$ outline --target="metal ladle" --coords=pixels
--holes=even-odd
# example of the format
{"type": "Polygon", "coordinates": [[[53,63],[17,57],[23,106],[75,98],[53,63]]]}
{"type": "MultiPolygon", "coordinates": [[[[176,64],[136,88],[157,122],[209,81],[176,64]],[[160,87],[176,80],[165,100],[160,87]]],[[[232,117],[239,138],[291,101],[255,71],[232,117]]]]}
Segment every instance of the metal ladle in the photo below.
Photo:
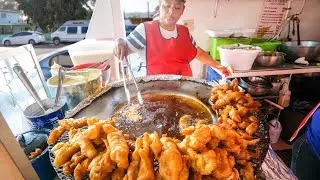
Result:
{"type": "Polygon", "coordinates": [[[62,71],[64,71],[66,70],[62,67],[60,67],[58,71],[58,85],[56,93],[55,102],[55,107],[57,107],[59,103],[61,92],[64,79],[64,76],[62,71]]]}
{"type": "Polygon", "coordinates": [[[144,102],[143,101],[141,93],[136,82],[136,80],[134,74],[132,70],[131,65],[128,59],[126,58],[128,57],[125,57],[129,71],[131,75],[135,85],[137,93],[137,98],[140,105],[143,105],[144,102]]]}
{"type": "Polygon", "coordinates": [[[120,63],[120,68],[122,76],[122,80],[123,82],[125,93],[127,100],[128,105],[130,105],[131,100],[130,93],[126,85],[126,76],[123,62],[121,60],[120,63]]]}
{"type": "Polygon", "coordinates": [[[39,106],[43,111],[42,114],[43,114],[48,110],[42,102],[37,92],[28,78],[19,64],[15,64],[13,68],[13,70],[24,85],[27,89],[31,95],[35,100],[39,106]]]}

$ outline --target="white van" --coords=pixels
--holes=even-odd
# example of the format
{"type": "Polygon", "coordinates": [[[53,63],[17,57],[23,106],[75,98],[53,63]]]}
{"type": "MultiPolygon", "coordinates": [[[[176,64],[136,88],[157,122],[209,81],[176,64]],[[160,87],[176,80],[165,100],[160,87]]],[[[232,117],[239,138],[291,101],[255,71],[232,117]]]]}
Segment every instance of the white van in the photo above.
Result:
{"type": "Polygon", "coordinates": [[[51,34],[51,38],[53,42],[55,45],[59,45],[61,41],[62,42],[76,42],[85,39],[86,34],[88,29],[89,21],[87,20],[74,20],[72,21],[68,21],[63,24],[60,28],[51,34]]]}

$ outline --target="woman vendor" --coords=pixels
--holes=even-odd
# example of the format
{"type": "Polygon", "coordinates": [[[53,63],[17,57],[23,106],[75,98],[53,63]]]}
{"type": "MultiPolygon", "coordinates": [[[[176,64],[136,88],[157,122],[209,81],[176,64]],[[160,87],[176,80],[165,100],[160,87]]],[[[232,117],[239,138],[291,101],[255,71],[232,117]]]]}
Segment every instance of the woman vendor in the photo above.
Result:
{"type": "Polygon", "coordinates": [[[192,72],[189,63],[195,58],[205,64],[210,66],[225,76],[229,76],[230,74],[229,70],[219,64],[213,59],[202,49],[196,45],[196,43],[186,27],[182,25],[178,25],[177,23],[184,11],[185,7],[185,0],[160,0],[159,11],[159,18],[156,20],[139,24],[134,31],[130,33],[126,39],[121,38],[116,41],[115,55],[122,60],[128,55],[132,53],[138,53],[142,59],[142,63],[146,68],[145,75],[168,74],[172,74],[188,76],[192,76],[192,72]]]}

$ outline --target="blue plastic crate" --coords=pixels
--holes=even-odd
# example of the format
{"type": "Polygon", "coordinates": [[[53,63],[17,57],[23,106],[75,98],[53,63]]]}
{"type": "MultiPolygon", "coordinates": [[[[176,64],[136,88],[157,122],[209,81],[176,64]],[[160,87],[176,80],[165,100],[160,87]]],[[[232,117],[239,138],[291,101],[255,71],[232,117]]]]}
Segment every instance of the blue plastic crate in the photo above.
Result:
{"type": "Polygon", "coordinates": [[[217,81],[222,79],[221,75],[218,73],[213,69],[209,66],[208,65],[207,74],[207,80],[210,81],[216,80],[217,81]]]}

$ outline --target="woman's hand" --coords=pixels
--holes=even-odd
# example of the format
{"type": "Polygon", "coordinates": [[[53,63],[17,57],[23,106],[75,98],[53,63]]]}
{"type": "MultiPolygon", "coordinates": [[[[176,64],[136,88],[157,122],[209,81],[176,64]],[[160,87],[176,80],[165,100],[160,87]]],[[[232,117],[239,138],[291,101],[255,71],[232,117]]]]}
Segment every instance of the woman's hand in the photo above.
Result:
{"type": "Polygon", "coordinates": [[[218,63],[207,53],[199,47],[197,47],[197,54],[196,58],[203,63],[208,65],[213,68],[217,71],[219,71],[220,74],[225,76],[226,77],[231,76],[232,70],[231,68],[222,66],[218,63]]]}
{"type": "Polygon", "coordinates": [[[226,77],[228,77],[232,75],[232,69],[228,67],[220,66],[214,67],[216,69],[219,71],[220,71],[221,75],[222,74],[226,77]]]}
{"type": "Polygon", "coordinates": [[[127,41],[122,38],[120,38],[116,40],[115,43],[114,55],[117,57],[118,57],[119,60],[123,60],[128,56],[129,52],[129,48],[126,42],[127,41]]]}

